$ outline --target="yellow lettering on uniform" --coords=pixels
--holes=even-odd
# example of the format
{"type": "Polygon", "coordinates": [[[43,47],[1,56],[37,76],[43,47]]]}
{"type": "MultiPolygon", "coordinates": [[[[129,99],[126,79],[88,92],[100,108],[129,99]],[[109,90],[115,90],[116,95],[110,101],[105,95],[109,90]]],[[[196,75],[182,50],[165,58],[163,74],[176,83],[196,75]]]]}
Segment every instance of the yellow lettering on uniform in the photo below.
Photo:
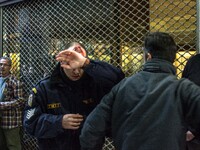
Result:
{"type": "Polygon", "coordinates": [[[47,107],[49,109],[53,109],[61,107],[61,104],[59,103],[55,103],[51,104],[48,104],[47,107]]]}
{"type": "Polygon", "coordinates": [[[81,101],[86,104],[92,104],[94,102],[92,98],[91,98],[81,101]]]}

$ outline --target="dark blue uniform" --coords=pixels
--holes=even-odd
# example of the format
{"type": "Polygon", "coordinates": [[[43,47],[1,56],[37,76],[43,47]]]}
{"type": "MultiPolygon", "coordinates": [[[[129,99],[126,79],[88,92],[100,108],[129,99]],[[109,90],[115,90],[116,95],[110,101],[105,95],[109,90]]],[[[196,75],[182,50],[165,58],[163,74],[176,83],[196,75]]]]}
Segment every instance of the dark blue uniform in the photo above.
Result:
{"type": "Polygon", "coordinates": [[[28,100],[25,110],[25,114],[23,124],[26,131],[33,136],[37,137],[40,149],[51,150],[80,150],[79,138],[81,127],[77,130],[62,129],[62,118],[64,114],[72,114],[78,113],[86,117],[95,107],[100,101],[103,96],[110,91],[112,87],[124,78],[124,74],[120,69],[113,66],[107,63],[99,61],[92,61],[92,59],[90,63],[84,70],[84,75],[80,80],[76,81],[72,81],[68,79],[68,78],[58,64],[51,76],[46,78],[42,80],[33,88],[28,100]]]}

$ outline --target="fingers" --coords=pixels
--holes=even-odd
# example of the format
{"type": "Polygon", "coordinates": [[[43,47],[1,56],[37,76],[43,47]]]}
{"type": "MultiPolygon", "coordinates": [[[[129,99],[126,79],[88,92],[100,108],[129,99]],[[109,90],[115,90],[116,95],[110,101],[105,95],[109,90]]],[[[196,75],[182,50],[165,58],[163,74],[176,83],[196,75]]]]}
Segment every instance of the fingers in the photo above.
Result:
{"type": "Polygon", "coordinates": [[[72,69],[70,65],[70,60],[71,62],[70,55],[73,53],[69,52],[66,52],[66,55],[64,52],[63,54],[61,53],[56,56],[56,61],[60,62],[62,68],[63,67],[67,69],[72,69]]]}
{"type": "Polygon", "coordinates": [[[56,60],[62,63],[63,62],[64,63],[65,61],[65,63],[69,61],[70,60],[66,57],[65,57],[60,56],[56,58],[56,60]]]}
{"type": "Polygon", "coordinates": [[[84,119],[77,119],[71,118],[70,117],[71,121],[69,121],[69,125],[73,128],[79,128],[81,123],[83,120],[84,119]]]}
{"type": "Polygon", "coordinates": [[[61,67],[67,69],[71,69],[73,68],[69,65],[61,62],[61,67]]]}
{"type": "Polygon", "coordinates": [[[69,61],[69,58],[72,54],[72,52],[71,52],[67,50],[65,51],[60,52],[57,56],[56,54],[56,60],[60,62],[65,61],[69,61]]]}
{"type": "Polygon", "coordinates": [[[56,60],[60,62],[68,62],[73,60],[77,60],[76,59],[78,55],[78,53],[72,50],[65,50],[63,51],[62,51],[58,54],[56,56],[56,60]]]}
{"type": "Polygon", "coordinates": [[[74,53],[78,52],[78,54],[81,49],[80,47],[76,47],[72,46],[73,47],[70,47],[67,49],[60,52],[55,56],[57,57],[64,56],[68,56],[74,53]]]}
{"type": "Polygon", "coordinates": [[[69,48],[60,52],[56,55],[56,59],[58,57],[64,56],[62,57],[66,57],[69,56],[73,54],[74,55],[78,53],[79,54],[83,55],[85,57],[86,56],[86,52],[82,47],[78,46],[73,46],[69,48]]]}
{"type": "Polygon", "coordinates": [[[61,67],[68,69],[72,69],[67,58],[59,57],[55,59],[59,62],[60,62],[61,67]]]}
{"type": "Polygon", "coordinates": [[[76,47],[75,49],[74,47],[72,51],[72,48],[70,49],[65,50],[61,52],[56,56],[56,60],[60,62],[61,63],[61,67],[62,67],[66,69],[74,69],[81,68],[83,66],[86,59],[86,55],[85,51],[83,51],[81,47],[76,47]]]}
{"type": "Polygon", "coordinates": [[[56,57],[56,58],[59,57],[64,56],[62,57],[66,56],[64,57],[69,56],[75,51],[71,50],[67,49],[67,50],[62,51],[57,54],[56,57]]]}
{"type": "Polygon", "coordinates": [[[83,120],[83,116],[79,114],[67,114],[63,116],[62,124],[64,129],[78,129],[80,127],[81,123],[83,120]]]}
{"type": "Polygon", "coordinates": [[[79,53],[81,53],[84,49],[82,47],[78,46],[74,46],[70,47],[67,49],[60,52],[59,54],[65,54],[75,51],[79,53]]]}
{"type": "Polygon", "coordinates": [[[69,117],[69,121],[76,123],[83,121],[83,116],[79,115],[81,116],[73,116],[69,117]]]}
{"type": "Polygon", "coordinates": [[[81,118],[77,117],[79,118],[74,117],[76,118],[69,118],[69,124],[71,129],[78,129],[80,127],[81,123],[83,120],[82,116],[81,118]]]}

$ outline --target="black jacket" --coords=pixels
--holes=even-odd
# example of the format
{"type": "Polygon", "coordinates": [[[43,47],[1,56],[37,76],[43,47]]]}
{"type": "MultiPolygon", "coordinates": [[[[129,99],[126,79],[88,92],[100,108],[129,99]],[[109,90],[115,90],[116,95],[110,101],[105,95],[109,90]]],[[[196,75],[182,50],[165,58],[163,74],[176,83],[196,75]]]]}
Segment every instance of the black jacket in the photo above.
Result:
{"type": "Polygon", "coordinates": [[[78,130],[64,130],[62,127],[62,118],[64,114],[73,113],[73,114],[78,113],[82,115],[86,118],[88,115],[95,107],[100,101],[103,96],[110,91],[110,89],[122,79],[124,78],[124,74],[120,69],[113,66],[107,63],[99,61],[92,61],[91,59],[91,63],[84,69],[84,74],[82,78],[77,81],[72,81],[68,79],[68,78],[58,64],[52,75],[40,81],[32,91],[29,97],[25,110],[24,120],[23,122],[25,130],[30,134],[38,138],[39,147],[43,150],[79,150],[80,148],[79,140],[80,130],[82,127],[78,130]]]}
{"type": "Polygon", "coordinates": [[[103,98],[101,102],[88,117],[84,125],[80,139],[81,145],[83,150],[101,150],[106,130],[110,128],[112,129],[112,136],[114,141],[114,145],[117,150],[184,150],[186,127],[186,123],[188,123],[197,131],[196,134],[200,133],[200,88],[187,79],[178,80],[175,74],[175,69],[171,63],[159,59],[155,59],[147,62],[144,67],[143,71],[123,80],[116,86],[103,98]]]}
{"type": "Polygon", "coordinates": [[[185,68],[184,68],[182,76],[183,78],[187,78],[192,81],[196,84],[200,86],[200,76],[199,78],[200,72],[200,54],[198,54],[190,58],[186,64],[185,68]]]}
{"type": "MultiPolygon", "coordinates": [[[[187,78],[191,81],[198,85],[199,87],[200,85],[200,54],[196,54],[198,55],[193,56],[188,60],[184,69],[182,75],[183,78],[187,78]]],[[[190,147],[194,150],[199,150],[200,148],[200,136],[196,137],[192,139],[193,140],[187,142],[187,146],[189,147],[188,150],[190,147]]],[[[195,132],[195,130],[190,127],[187,128],[192,132],[195,132]]]]}

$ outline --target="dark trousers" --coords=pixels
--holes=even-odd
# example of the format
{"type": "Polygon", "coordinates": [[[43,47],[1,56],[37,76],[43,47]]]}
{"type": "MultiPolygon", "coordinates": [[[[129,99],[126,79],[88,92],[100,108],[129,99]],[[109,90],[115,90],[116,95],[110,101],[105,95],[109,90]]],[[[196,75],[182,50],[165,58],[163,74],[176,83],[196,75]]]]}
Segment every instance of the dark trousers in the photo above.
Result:
{"type": "Polygon", "coordinates": [[[0,126],[0,150],[19,150],[23,149],[21,147],[20,133],[18,132],[20,132],[20,128],[19,127],[11,129],[2,129],[0,126]]]}

